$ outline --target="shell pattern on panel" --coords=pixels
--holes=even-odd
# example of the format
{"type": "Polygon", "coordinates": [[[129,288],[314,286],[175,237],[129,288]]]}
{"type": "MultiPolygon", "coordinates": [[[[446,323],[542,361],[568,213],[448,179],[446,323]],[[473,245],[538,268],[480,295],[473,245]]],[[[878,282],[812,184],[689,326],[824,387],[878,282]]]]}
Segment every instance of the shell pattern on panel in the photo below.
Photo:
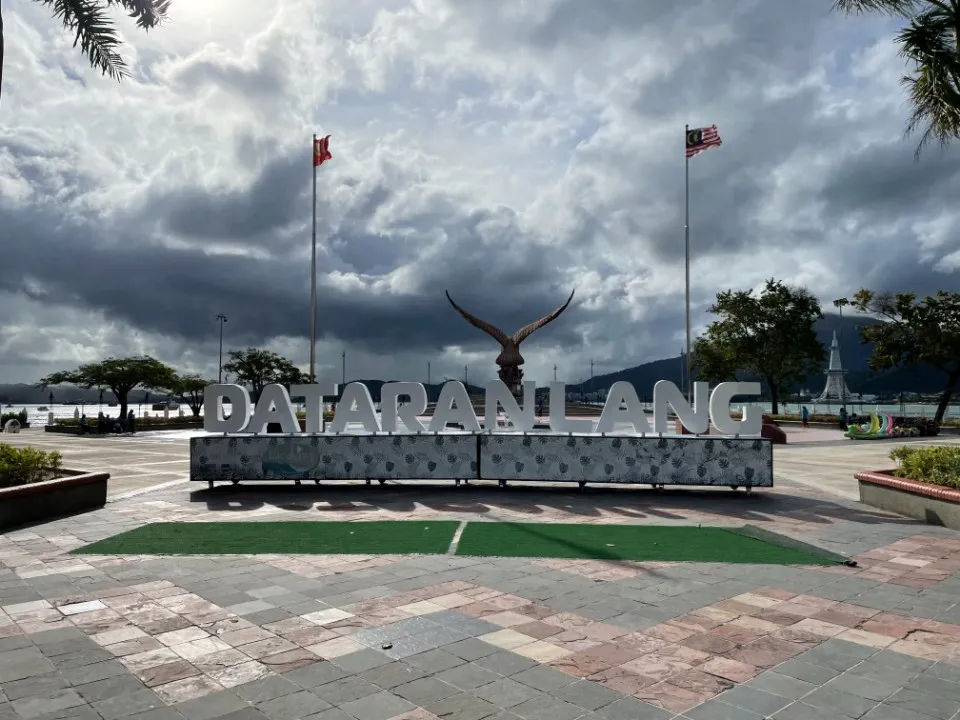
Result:
{"type": "Polygon", "coordinates": [[[333,435],[298,435],[294,436],[214,436],[191,439],[191,480],[418,479],[476,478],[477,453],[475,435],[371,435],[367,436],[333,435]]]}
{"type": "Polygon", "coordinates": [[[480,438],[480,472],[483,479],[622,483],[772,487],[772,444],[768,441],[743,438],[654,437],[650,438],[540,435],[487,435],[480,438]]]}

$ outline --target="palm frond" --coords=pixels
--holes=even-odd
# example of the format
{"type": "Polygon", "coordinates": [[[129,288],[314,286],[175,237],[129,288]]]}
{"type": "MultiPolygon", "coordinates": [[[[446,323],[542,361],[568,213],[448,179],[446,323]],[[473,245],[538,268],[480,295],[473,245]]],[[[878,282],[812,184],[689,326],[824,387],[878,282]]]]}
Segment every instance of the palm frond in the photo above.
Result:
{"type": "Polygon", "coordinates": [[[913,15],[923,4],[923,0],[835,0],[833,9],[849,14],[859,14],[871,12],[909,17],[913,15]]]}
{"type": "Polygon", "coordinates": [[[144,30],[149,30],[159,25],[166,20],[172,0],[105,0],[108,6],[122,6],[131,18],[135,19],[138,27],[144,30]]]}
{"type": "Polygon", "coordinates": [[[95,0],[39,0],[42,4],[52,8],[54,17],[60,20],[65,28],[74,34],[74,47],[79,46],[82,52],[86,54],[91,65],[100,70],[103,74],[119,80],[129,74],[125,64],[116,49],[121,45],[115,26],[107,14],[106,7],[95,0]]]}
{"type": "Polygon", "coordinates": [[[901,79],[907,89],[913,109],[907,123],[906,134],[911,135],[922,128],[923,132],[915,154],[917,158],[930,142],[935,141],[943,148],[953,140],[960,139],[960,55],[957,51],[956,18],[938,6],[917,15],[896,39],[901,47],[900,54],[915,65],[915,71],[901,79]]]}

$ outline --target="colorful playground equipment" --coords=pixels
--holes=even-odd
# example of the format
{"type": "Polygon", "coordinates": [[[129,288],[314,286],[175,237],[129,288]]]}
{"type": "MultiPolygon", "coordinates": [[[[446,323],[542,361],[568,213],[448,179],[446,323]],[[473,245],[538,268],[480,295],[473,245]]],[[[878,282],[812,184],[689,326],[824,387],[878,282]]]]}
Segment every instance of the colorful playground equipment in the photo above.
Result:
{"type": "Polygon", "coordinates": [[[917,436],[921,433],[916,426],[902,426],[896,425],[894,416],[889,414],[872,414],[869,423],[859,424],[851,424],[845,434],[849,439],[870,440],[917,436]]]}

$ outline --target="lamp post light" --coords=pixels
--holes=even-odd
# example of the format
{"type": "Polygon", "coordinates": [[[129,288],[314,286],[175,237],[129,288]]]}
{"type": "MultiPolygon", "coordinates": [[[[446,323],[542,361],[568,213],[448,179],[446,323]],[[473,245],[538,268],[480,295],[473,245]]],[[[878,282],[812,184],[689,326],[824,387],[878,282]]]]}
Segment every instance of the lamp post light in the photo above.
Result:
{"type": "Polygon", "coordinates": [[[218,379],[218,384],[222,384],[222,371],[223,365],[222,361],[223,343],[223,328],[228,319],[223,313],[216,315],[216,318],[219,323],[220,328],[219,337],[219,356],[218,379]]]}

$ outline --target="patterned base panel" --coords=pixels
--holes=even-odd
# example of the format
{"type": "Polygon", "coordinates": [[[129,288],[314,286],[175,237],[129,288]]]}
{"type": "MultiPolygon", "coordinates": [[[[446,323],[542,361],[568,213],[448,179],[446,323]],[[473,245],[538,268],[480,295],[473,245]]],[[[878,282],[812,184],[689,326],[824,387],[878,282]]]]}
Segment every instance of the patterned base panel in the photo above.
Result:
{"type": "Polygon", "coordinates": [[[480,437],[479,474],[484,479],[555,482],[615,483],[662,485],[728,486],[773,487],[772,442],[760,439],[689,437],[636,437],[536,435],[485,435],[480,437]]]}
{"type": "Polygon", "coordinates": [[[757,438],[722,438],[682,436],[654,437],[529,434],[525,435],[448,433],[424,434],[345,436],[327,435],[241,436],[212,436],[191,439],[190,455],[191,481],[278,480],[483,480],[709,486],[773,487],[773,458],[771,441],[757,438]]]}

